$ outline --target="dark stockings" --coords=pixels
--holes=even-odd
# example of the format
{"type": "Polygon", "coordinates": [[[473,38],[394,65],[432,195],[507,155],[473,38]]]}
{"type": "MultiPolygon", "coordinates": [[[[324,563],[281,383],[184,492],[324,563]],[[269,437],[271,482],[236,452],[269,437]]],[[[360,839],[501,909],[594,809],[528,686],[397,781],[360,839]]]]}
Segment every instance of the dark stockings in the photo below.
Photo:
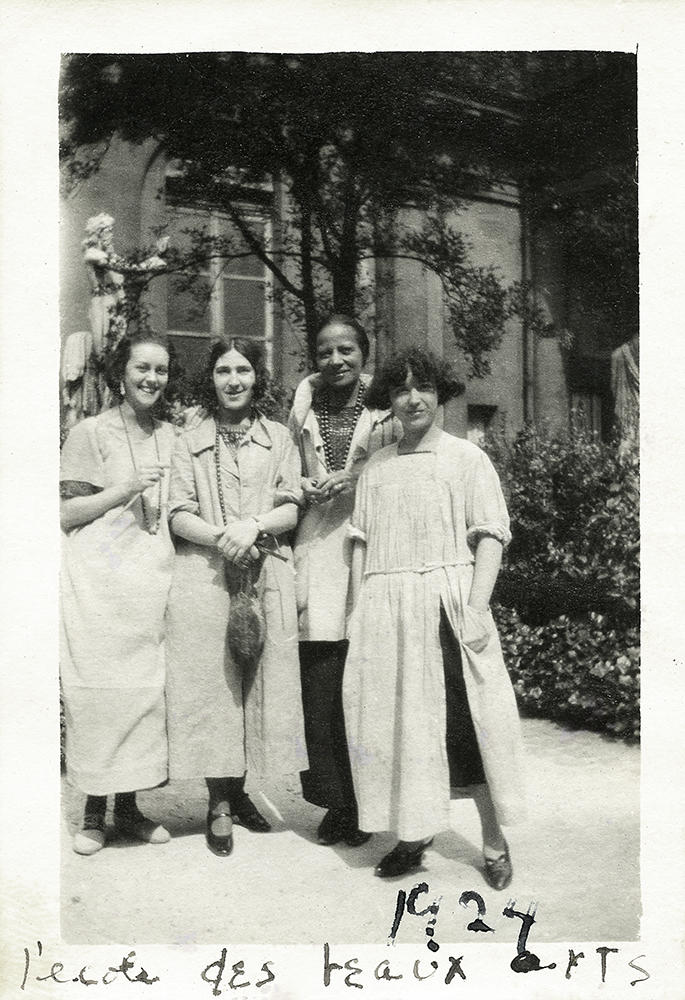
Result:
{"type": "Polygon", "coordinates": [[[209,809],[210,815],[216,817],[211,823],[211,831],[215,836],[226,837],[232,833],[232,825],[231,816],[242,803],[246,795],[244,790],[245,774],[240,777],[205,778],[209,794],[209,809]]]}
{"type": "Polygon", "coordinates": [[[216,813],[221,812],[233,813],[239,810],[247,796],[244,790],[245,776],[237,777],[205,778],[209,794],[209,806],[211,811],[216,813]]]}
{"type": "Polygon", "coordinates": [[[114,814],[115,820],[120,819],[125,821],[130,824],[145,822],[146,818],[139,810],[136,801],[136,792],[129,792],[125,793],[115,793],[114,814]]]}
{"type": "MultiPolygon", "coordinates": [[[[104,830],[107,804],[107,796],[101,796],[87,795],[84,810],[83,830],[104,830]]],[[[142,822],[146,819],[137,807],[135,791],[134,792],[116,793],[114,800],[114,820],[125,820],[129,825],[142,822]]]]}
{"type": "Polygon", "coordinates": [[[95,830],[104,831],[105,827],[105,817],[107,805],[107,796],[103,796],[87,795],[84,810],[84,815],[82,827],[85,830],[95,830]]]}

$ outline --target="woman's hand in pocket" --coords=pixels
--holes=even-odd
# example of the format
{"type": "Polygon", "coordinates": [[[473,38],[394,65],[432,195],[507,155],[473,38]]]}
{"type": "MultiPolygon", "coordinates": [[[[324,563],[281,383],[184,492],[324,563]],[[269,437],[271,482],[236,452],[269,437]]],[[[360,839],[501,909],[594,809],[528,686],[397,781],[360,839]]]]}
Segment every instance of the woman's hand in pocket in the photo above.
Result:
{"type": "Polygon", "coordinates": [[[467,604],[464,609],[464,618],[461,639],[462,643],[474,652],[479,653],[485,649],[489,641],[492,630],[491,616],[489,611],[480,611],[467,604]]]}

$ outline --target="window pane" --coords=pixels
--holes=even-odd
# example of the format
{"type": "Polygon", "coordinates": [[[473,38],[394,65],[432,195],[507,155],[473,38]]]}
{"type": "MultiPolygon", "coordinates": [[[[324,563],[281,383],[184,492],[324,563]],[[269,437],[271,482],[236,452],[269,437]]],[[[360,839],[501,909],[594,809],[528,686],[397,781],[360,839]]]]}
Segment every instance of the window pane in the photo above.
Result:
{"type": "Polygon", "coordinates": [[[171,334],[170,339],[175,349],[176,357],[186,375],[192,376],[198,373],[206,360],[211,339],[207,337],[190,337],[171,334]]]}
{"type": "Polygon", "coordinates": [[[209,279],[199,276],[194,280],[192,288],[184,288],[184,279],[172,276],[168,279],[167,308],[167,328],[171,330],[179,330],[203,332],[209,333],[210,329],[208,298],[210,286],[209,279]]]}
{"type": "MultiPolygon", "coordinates": [[[[256,256],[249,256],[226,261],[225,274],[231,274],[264,277],[264,265],[256,256]]],[[[248,247],[239,231],[230,222],[223,222],[221,227],[222,235],[231,241],[237,252],[247,251],[248,247]]],[[[263,245],[265,226],[263,221],[246,220],[246,224],[255,235],[258,241],[263,245]]]]}
{"type": "Polygon", "coordinates": [[[191,237],[185,230],[209,232],[209,217],[207,213],[176,210],[172,208],[168,213],[168,225],[164,234],[169,236],[170,246],[180,253],[186,253],[190,250],[192,242],[191,237]]]}
{"type": "Polygon", "coordinates": [[[247,337],[261,339],[265,338],[265,282],[227,279],[223,282],[224,290],[224,316],[225,334],[229,337],[247,337]]]}

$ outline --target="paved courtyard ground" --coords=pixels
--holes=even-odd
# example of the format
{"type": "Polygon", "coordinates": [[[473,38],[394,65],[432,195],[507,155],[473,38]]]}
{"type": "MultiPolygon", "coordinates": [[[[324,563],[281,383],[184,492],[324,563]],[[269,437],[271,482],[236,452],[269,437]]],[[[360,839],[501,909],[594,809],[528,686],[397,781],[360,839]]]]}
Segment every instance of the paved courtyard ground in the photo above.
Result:
{"type": "MultiPolygon", "coordinates": [[[[203,782],[176,783],[139,796],[145,813],[165,823],[173,836],[170,844],[153,846],[115,840],[94,857],[79,857],[71,849],[71,835],[80,814],[81,798],[65,784],[62,850],[62,939],[69,943],[188,944],[230,940],[234,943],[320,944],[324,940],[341,943],[384,943],[392,923],[398,890],[427,881],[432,898],[443,896],[435,934],[453,942],[473,939],[465,924],[476,916],[473,904],[468,912],[457,904],[463,890],[479,891],[498,929],[497,940],[515,940],[521,923],[512,920],[505,936],[501,912],[509,897],[524,905],[538,901],[535,941],[629,941],[638,938],[640,909],[639,854],[639,749],[587,732],[570,730],[543,720],[522,721],[528,760],[529,816],[525,823],[506,830],[515,871],[512,885],[501,894],[489,889],[480,872],[479,824],[471,801],[454,801],[452,830],[437,835],[419,873],[392,881],[373,877],[373,866],[393,843],[392,835],[377,835],[363,848],[325,848],[316,844],[315,831],[323,812],[300,799],[298,779],[253,794],[256,803],[273,822],[273,833],[260,836],[236,827],[234,854],[223,860],[208,852],[203,836],[206,800],[203,782]]],[[[397,936],[398,943],[425,942],[425,919],[405,916],[397,936]]]]}

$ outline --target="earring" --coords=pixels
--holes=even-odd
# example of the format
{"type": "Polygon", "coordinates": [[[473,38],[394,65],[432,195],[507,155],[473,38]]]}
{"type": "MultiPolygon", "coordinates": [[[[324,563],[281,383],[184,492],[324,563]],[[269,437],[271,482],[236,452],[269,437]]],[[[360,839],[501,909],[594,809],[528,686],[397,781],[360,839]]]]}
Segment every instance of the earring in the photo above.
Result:
{"type": "Polygon", "coordinates": [[[125,396],[125,387],[123,381],[120,381],[119,388],[119,393],[122,398],[125,396]]]}

